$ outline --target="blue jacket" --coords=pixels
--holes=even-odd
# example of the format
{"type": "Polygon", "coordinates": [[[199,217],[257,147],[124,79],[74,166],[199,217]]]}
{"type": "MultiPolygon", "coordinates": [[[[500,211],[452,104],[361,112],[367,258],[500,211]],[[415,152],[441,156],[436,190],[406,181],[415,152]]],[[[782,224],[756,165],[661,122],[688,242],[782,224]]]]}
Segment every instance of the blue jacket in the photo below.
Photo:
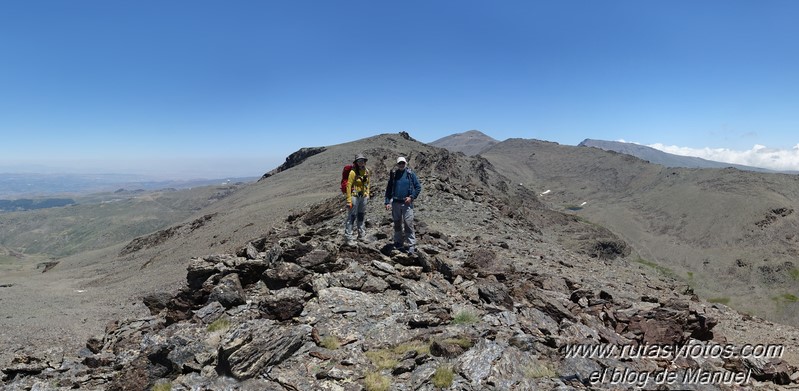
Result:
{"type": "Polygon", "coordinates": [[[403,170],[395,170],[391,172],[385,194],[385,204],[389,204],[394,200],[400,201],[405,199],[405,197],[409,196],[413,199],[417,198],[421,191],[422,187],[415,173],[411,170],[407,168],[403,170]]]}

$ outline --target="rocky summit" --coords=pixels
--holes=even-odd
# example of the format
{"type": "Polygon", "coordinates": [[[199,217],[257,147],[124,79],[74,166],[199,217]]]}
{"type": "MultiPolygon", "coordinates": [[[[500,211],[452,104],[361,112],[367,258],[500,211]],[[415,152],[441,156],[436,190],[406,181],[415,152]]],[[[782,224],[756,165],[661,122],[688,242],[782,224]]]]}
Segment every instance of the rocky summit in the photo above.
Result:
{"type": "MultiPolygon", "coordinates": [[[[606,229],[579,218],[548,209],[522,187],[514,187],[484,159],[438,149],[432,153],[416,152],[411,160],[425,188],[415,207],[419,249],[412,255],[391,247],[392,223],[381,202],[387,169],[375,170],[374,198],[367,210],[367,239],[348,246],[343,238],[344,203],[340,194],[300,209],[290,211],[263,236],[245,242],[235,251],[196,257],[189,262],[184,283],[178,292],[154,292],[142,298],[151,315],[110,322],[103,334],[90,338],[78,353],[55,348],[19,354],[2,369],[4,390],[518,390],[690,389],[703,390],[771,389],[797,388],[797,330],[735,312],[722,304],[701,301],[687,286],[634,261],[626,243],[606,229]]],[[[391,161],[396,150],[370,150],[370,160],[391,161]]],[[[302,167],[302,161],[284,172],[302,167]]]]}

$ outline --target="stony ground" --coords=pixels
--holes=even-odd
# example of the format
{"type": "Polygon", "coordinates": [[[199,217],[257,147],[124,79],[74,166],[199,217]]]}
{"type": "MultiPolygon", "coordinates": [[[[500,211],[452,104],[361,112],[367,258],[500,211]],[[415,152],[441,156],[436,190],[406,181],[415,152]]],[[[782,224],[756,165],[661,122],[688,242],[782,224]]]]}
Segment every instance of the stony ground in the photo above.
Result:
{"type": "MultiPolygon", "coordinates": [[[[604,229],[574,217],[550,211],[529,194],[507,186],[485,161],[454,155],[416,155],[425,189],[416,206],[420,242],[418,254],[412,257],[389,249],[390,219],[379,198],[368,205],[370,241],[347,247],[342,238],[344,212],[341,197],[333,197],[285,214],[267,233],[232,251],[193,257],[179,292],[150,293],[141,301],[119,301],[120,311],[141,314],[111,324],[91,338],[80,352],[51,349],[19,351],[3,370],[6,389],[146,389],[168,382],[172,389],[377,390],[432,390],[441,387],[464,390],[553,389],[654,389],[654,382],[618,384],[591,376],[618,370],[635,371],[638,375],[705,370],[732,375],[755,372],[742,386],[715,381],[673,382],[664,389],[787,389],[799,379],[796,330],[739,314],[725,306],[700,301],[682,284],[636,261],[623,242],[604,229]],[[786,347],[782,360],[724,359],[700,355],[690,359],[648,358],[611,359],[566,357],[566,351],[571,345],[714,344],[742,347],[746,344],[780,344],[786,347]]],[[[70,311],[46,294],[78,294],[71,285],[54,285],[41,292],[51,311],[70,311]]]]}

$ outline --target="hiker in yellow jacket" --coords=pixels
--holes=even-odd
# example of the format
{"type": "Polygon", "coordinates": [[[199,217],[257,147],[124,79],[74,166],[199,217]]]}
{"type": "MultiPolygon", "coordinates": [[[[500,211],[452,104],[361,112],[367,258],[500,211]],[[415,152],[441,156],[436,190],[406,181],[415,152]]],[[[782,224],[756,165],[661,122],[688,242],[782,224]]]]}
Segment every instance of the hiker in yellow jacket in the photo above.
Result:
{"type": "Polygon", "coordinates": [[[357,240],[366,241],[365,222],[365,215],[367,203],[370,195],[369,172],[365,165],[367,161],[363,154],[358,154],[353,163],[353,167],[350,171],[345,194],[346,196],[347,206],[349,211],[345,225],[345,236],[348,245],[355,245],[355,238],[353,232],[353,225],[355,224],[357,228],[357,240]]]}

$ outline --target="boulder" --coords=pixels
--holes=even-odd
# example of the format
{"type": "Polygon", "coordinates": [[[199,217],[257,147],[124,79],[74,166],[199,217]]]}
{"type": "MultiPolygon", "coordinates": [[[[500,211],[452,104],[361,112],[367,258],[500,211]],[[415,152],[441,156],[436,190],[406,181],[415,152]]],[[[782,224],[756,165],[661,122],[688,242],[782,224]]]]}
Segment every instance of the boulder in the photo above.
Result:
{"type": "Polygon", "coordinates": [[[269,319],[273,319],[281,321],[288,320],[301,314],[310,294],[298,288],[290,287],[278,291],[274,291],[269,295],[265,297],[261,303],[260,308],[269,319]]]}
{"type": "Polygon", "coordinates": [[[208,299],[209,302],[218,302],[226,308],[233,307],[239,305],[244,304],[246,295],[242,287],[238,274],[233,274],[225,275],[213,288],[208,299]]]}
{"type": "Polygon", "coordinates": [[[239,380],[253,379],[269,372],[270,368],[281,363],[301,348],[304,343],[310,341],[311,326],[305,325],[279,325],[270,320],[260,319],[246,322],[229,331],[220,345],[217,369],[221,373],[229,375],[239,380]]]}
{"type": "Polygon", "coordinates": [[[298,264],[286,262],[277,262],[263,273],[263,280],[269,289],[276,290],[291,286],[297,286],[302,279],[310,272],[298,264]]]}

